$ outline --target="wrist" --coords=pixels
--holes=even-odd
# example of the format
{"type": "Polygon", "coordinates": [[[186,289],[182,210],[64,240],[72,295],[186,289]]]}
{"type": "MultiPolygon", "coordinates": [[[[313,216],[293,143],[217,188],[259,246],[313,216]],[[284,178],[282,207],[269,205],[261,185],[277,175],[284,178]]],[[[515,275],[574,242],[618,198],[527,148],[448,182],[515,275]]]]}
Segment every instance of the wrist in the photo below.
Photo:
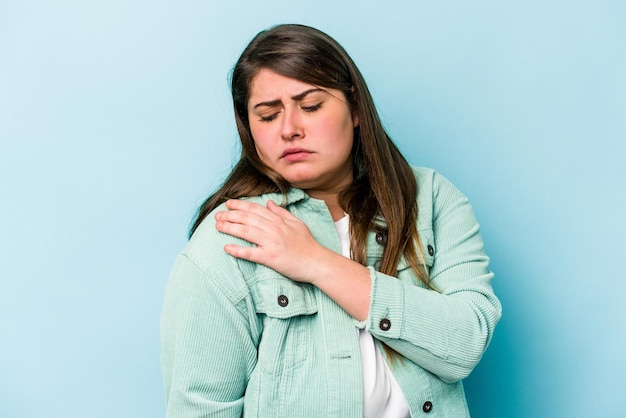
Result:
{"type": "Polygon", "coordinates": [[[320,245],[317,251],[312,252],[307,266],[303,274],[305,275],[304,281],[318,287],[326,280],[332,277],[333,266],[336,264],[335,256],[343,257],[329,249],[320,245]]]}

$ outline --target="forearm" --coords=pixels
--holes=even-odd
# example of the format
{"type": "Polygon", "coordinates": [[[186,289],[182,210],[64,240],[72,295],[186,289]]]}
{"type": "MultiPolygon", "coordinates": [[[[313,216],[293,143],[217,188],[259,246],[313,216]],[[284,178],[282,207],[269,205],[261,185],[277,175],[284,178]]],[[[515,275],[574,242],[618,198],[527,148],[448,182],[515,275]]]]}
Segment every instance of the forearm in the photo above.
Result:
{"type": "MultiPolygon", "coordinates": [[[[489,259],[484,253],[478,225],[467,199],[444,178],[436,175],[433,181],[433,201],[431,251],[429,274],[434,291],[418,285],[417,279],[410,269],[405,268],[398,272],[398,278],[388,276],[378,272],[373,272],[370,312],[365,327],[376,337],[407,358],[448,382],[464,378],[476,365],[492,338],[494,329],[501,315],[501,305],[494,293],[491,284],[492,274],[489,268],[489,259]],[[387,320],[381,329],[382,318],[387,320]]],[[[429,214],[424,209],[421,214],[429,214]]],[[[422,229],[427,232],[427,224],[422,229]]]]}
{"type": "Polygon", "coordinates": [[[364,266],[331,250],[321,247],[319,251],[319,256],[314,257],[310,272],[312,276],[310,282],[331,298],[356,320],[361,321],[366,319],[369,311],[371,287],[371,279],[369,270],[364,266]]]}
{"type": "Polygon", "coordinates": [[[452,382],[466,377],[473,369],[481,357],[491,338],[493,330],[500,316],[499,305],[487,283],[492,274],[486,273],[477,276],[473,283],[468,283],[455,289],[450,289],[448,295],[431,290],[376,272],[373,284],[371,311],[365,324],[367,330],[408,359],[414,362],[447,382],[452,382]],[[387,319],[389,325],[382,330],[380,326],[382,319],[387,319]]]}

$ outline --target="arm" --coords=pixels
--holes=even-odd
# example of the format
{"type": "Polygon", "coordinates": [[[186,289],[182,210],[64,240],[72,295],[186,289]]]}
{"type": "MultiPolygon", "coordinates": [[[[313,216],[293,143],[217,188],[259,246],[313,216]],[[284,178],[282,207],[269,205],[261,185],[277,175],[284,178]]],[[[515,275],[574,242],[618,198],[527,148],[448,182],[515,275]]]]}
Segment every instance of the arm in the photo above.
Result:
{"type": "Polygon", "coordinates": [[[216,229],[222,232],[249,241],[257,246],[245,246],[229,244],[224,247],[225,251],[232,256],[268,266],[294,281],[311,283],[328,295],[350,315],[358,320],[366,319],[369,307],[371,283],[370,273],[366,267],[327,248],[317,242],[306,225],[287,210],[280,207],[270,200],[266,207],[242,200],[232,200],[225,203],[229,211],[216,212],[216,229]]]}
{"type": "MultiPolygon", "coordinates": [[[[490,284],[492,278],[474,214],[466,198],[451,183],[435,173],[427,187],[422,187],[420,193],[432,193],[426,201],[433,207],[421,207],[421,212],[432,212],[435,255],[430,273],[436,292],[415,285],[415,280],[402,280],[382,274],[332,252],[315,241],[305,224],[287,211],[268,201],[268,208],[246,201],[229,201],[226,206],[230,211],[218,212],[216,227],[219,231],[252,242],[255,246],[226,245],[224,250],[233,256],[265,265],[294,280],[314,284],[357,320],[365,320],[360,324],[376,337],[404,356],[447,382],[454,382],[467,376],[479,361],[491,339],[493,330],[501,315],[501,307],[490,284]],[[384,330],[380,326],[384,318],[392,325],[384,330]]],[[[411,274],[409,269],[399,275],[411,274]]]]}
{"type": "Polygon", "coordinates": [[[408,281],[402,281],[371,270],[373,285],[369,315],[364,325],[373,335],[407,358],[440,377],[444,381],[451,382],[464,378],[471,372],[480,359],[492,337],[493,330],[501,315],[501,306],[493,291],[490,283],[493,276],[488,267],[488,258],[484,253],[478,225],[467,199],[450,183],[442,177],[435,174],[432,187],[433,206],[434,260],[430,272],[435,291],[416,286],[408,281]],[[385,331],[380,328],[381,319],[388,319],[392,325],[385,331]]]}
{"type": "Polygon", "coordinates": [[[177,259],[169,280],[167,287],[161,323],[162,353],[161,361],[165,385],[168,418],[185,417],[241,417],[243,408],[244,393],[249,376],[256,362],[256,352],[247,312],[249,308],[246,298],[228,297],[217,284],[216,275],[226,270],[217,268],[209,274],[201,269],[187,256],[183,254],[177,259]]]}

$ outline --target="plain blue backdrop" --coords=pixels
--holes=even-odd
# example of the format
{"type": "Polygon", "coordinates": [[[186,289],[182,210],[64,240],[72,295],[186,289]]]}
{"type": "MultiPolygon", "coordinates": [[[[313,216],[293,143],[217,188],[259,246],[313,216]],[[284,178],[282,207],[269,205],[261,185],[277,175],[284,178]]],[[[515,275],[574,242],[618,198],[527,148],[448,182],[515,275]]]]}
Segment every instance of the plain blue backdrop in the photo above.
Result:
{"type": "Polygon", "coordinates": [[[31,1],[0,1],[0,418],[147,418],[163,416],[165,408],[159,364],[159,319],[165,283],[174,258],[185,244],[188,224],[198,204],[221,181],[238,151],[226,74],[254,33],[275,23],[300,22],[325,30],[342,43],[363,71],[387,128],[411,163],[436,168],[469,196],[479,219],[495,275],[494,286],[504,305],[504,316],[483,361],[465,383],[468,399],[474,417],[624,417],[626,366],[626,288],[623,271],[626,204],[626,3],[619,1],[335,1],[224,2],[191,0],[31,1]]]}

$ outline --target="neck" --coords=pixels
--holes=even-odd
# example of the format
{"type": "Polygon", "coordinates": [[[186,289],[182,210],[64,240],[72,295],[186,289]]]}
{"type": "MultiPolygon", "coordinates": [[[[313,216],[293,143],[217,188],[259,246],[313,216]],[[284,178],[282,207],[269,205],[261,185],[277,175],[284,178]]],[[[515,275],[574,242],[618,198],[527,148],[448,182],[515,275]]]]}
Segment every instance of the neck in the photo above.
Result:
{"type": "Polygon", "coordinates": [[[322,200],[325,202],[331,215],[333,220],[336,221],[344,217],[345,212],[338,202],[338,193],[327,193],[319,192],[313,193],[307,192],[309,196],[315,199],[322,200]]]}

